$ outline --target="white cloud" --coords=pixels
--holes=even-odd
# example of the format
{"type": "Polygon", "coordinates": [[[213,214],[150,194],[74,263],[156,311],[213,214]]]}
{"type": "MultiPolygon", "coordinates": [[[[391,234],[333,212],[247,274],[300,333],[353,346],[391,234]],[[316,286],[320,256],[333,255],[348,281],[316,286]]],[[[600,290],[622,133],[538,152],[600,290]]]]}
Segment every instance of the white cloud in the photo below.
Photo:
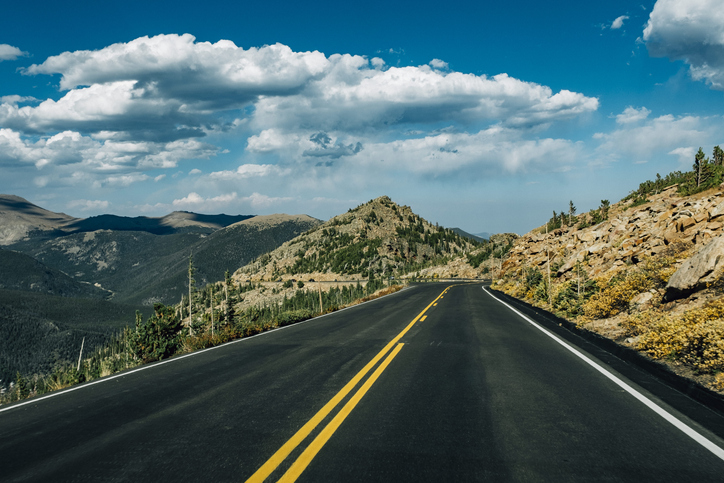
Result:
{"type": "Polygon", "coordinates": [[[0,44],[0,61],[15,60],[19,57],[28,55],[29,54],[16,47],[6,44],[0,44]]]}
{"type": "Polygon", "coordinates": [[[209,42],[195,42],[195,37],[189,34],[180,35],[172,34],[139,38],[127,43],[116,43],[100,50],[68,52],[48,58],[44,63],[33,65],[26,69],[26,74],[61,74],[61,88],[68,90],[83,85],[102,84],[126,80],[139,82],[143,86],[152,84],[162,96],[183,99],[187,102],[215,103],[214,98],[220,98],[228,103],[231,97],[245,102],[256,96],[282,94],[298,88],[311,78],[323,72],[328,62],[325,56],[318,52],[293,52],[288,46],[277,44],[245,50],[226,39],[213,44],[209,42]]]}
{"type": "Polygon", "coordinates": [[[620,114],[616,116],[616,122],[619,124],[627,124],[637,122],[647,118],[651,111],[644,107],[637,109],[631,106],[629,106],[620,114]]]}
{"type": "Polygon", "coordinates": [[[247,141],[247,151],[260,153],[277,151],[286,147],[292,144],[296,144],[300,141],[300,137],[295,134],[286,134],[274,128],[262,130],[258,135],[251,135],[247,141]]]}
{"type": "Polygon", "coordinates": [[[370,62],[373,67],[373,68],[378,70],[384,68],[385,64],[384,60],[378,57],[373,57],[370,61],[370,62]]]}
{"type": "Polygon", "coordinates": [[[629,17],[625,15],[624,15],[617,17],[612,23],[610,27],[612,29],[620,29],[623,25],[624,20],[630,19],[629,18],[629,17]]]}
{"type": "Polygon", "coordinates": [[[110,203],[108,201],[98,200],[73,200],[67,203],[67,207],[70,209],[79,209],[85,211],[90,211],[105,210],[109,207],[110,203]]]}
{"type": "Polygon", "coordinates": [[[381,159],[391,169],[427,176],[458,174],[470,178],[482,178],[493,174],[538,171],[564,171],[576,163],[583,153],[582,145],[567,140],[559,139],[543,139],[525,140],[517,130],[495,127],[476,133],[441,134],[420,138],[394,141],[387,143],[368,144],[355,161],[366,168],[379,169],[381,159]]]}
{"type": "Polygon", "coordinates": [[[166,141],[201,136],[208,130],[222,129],[221,112],[254,104],[256,125],[259,131],[288,128],[292,124],[314,130],[386,128],[391,125],[411,123],[499,121],[515,124],[543,124],[598,109],[598,99],[563,90],[555,94],[548,87],[512,78],[504,74],[491,77],[449,71],[445,62],[435,58],[429,65],[383,69],[383,60],[346,54],[326,56],[319,52],[296,52],[281,44],[243,50],[225,39],[216,43],[196,42],[193,36],[186,34],[142,37],[127,43],[118,43],[96,51],[65,52],[25,69],[25,75],[61,74],[60,88],[69,91],[59,100],[48,99],[37,106],[16,107],[7,103],[0,106],[0,121],[6,127],[29,132],[72,129],[85,133],[122,136],[126,139],[166,141]]]}
{"type": "Polygon", "coordinates": [[[698,149],[692,146],[685,147],[680,147],[673,150],[668,153],[670,155],[677,156],[680,164],[687,167],[692,164],[696,153],[698,149]]]}
{"type": "Polygon", "coordinates": [[[705,118],[694,116],[687,116],[675,117],[671,115],[667,115],[647,120],[642,124],[635,126],[625,125],[620,129],[607,133],[596,133],[593,138],[601,141],[596,153],[607,158],[616,159],[627,157],[643,160],[655,159],[660,154],[680,154],[676,150],[682,146],[703,145],[711,142],[715,142],[724,128],[724,123],[721,117],[705,118]]]}
{"type": "Polygon", "coordinates": [[[703,80],[714,89],[724,90],[724,11],[721,0],[658,0],[655,4],[643,33],[643,38],[651,55],[655,57],[666,57],[672,60],[682,60],[689,64],[692,77],[696,80],[703,80]]]}
{"type": "Polygon", "coordinates": [[[234,171],[223,171],[213,172],[208,176],[212,179],[231,180],[249,179],[247,178],[274,176],[284,176],[290,174],[291,170],[287,168],[285,169],[279,167],[275,165],[265,164],[242,164],[234,171]]]}
{"type": "Polygon", "coordinates": [[[294,200],[290,197],[272,197],[254,192],[250,196],[242,198],[242,200],[249,203],[252,207],[257,208],[266,208],[286,202],[294,200]]]}
{"type": "MultiPolygon", "coordinates": [[[[379,171],[403,171],[421,176],[480,176],[484,173],[515,173],[547,169],[564,170],[580,161],[583,151],[578,143],[541,136],[543,129],[553,123],[598,110],[598,99],[564,89],[556,92],[549,87],[500,74],[492,77],[451,71],[444,61],[435,58],[425,66],[388,67],[381,58],[315,52],[296,52],[282,44],[244,49],[228,41],[198,42],[189,34],[144,37],[93,51],[65,52],[23,70],[26,75],[60,75],[61,97],[36,101],[16,95],[0,98],[0,165],[33,171],[35,184],[124,188],[145,181],[164,179],[156,170],[170,168],[192,176],[183,179],[184,188],[173,206],[200,207],[213,212],[224,201],[219,196],[206,198],[198,194],[234,192],[233,203],[262,208],[292,200],[277,196],[276,178],[284,176],[320,181],[316,186],[347,180],[342,176],[350,171],[367,180],[380,181],[379,171]],[[246,138],[246,149],[237,169],[178,165],[185,159],[203,160],[228,151],[211,144],[236,146],[246,138]],[[248,196],[235,195],[250,184],[258,192],[248,196]]],[[[74,193],[74,198],[93,198],[74,193]]],[[[295,187],[294,196],[304,191],[295,187]]]]}
{"type": "Polygon", "coordinates": [[[292,131],[299,126],[318,131],[353,131],[375,129],[387,131],[397,125],[448,122],[467,123],[501,121],[506,124],[519,126],[540,125],[594,111],[598,108],[598,99],[565,90],[555,93],[547,86],[522,81],[501,73],[493,77],[435,70],[427,66],[413,67],[392,67],[386,70],[369,69],[367,60],[358,56],[332,55],[327,75],[314,81],[302,92],[296,95],[283,97],[264,97],[257,102],[253,125],[260,130],[274,129],[282,131],[292,131]]]}
{"type": "Polygon", "coordinates": [[[163,175],[159,175],[154,178],[154,182],[158,182],[166,178],[166,174],[161,174],[163,175]]]}
{"type": "Polygon", "coordinates": [[[31,102],[37,101],[36,97],[29,96],[9,95],[4,96],[0,96],[0,103],[4,103],[9,104],[15,107],[18,103],[31,102]]]}
{"type": "Polygon", "coordinates": [[[116,187],[127,187],[133,184],[151,179],[147,175],[140,173],[133,173],[129,174],[116,176],[109,176],[104,179],[95,182],[93,186],[97,187],[109,186],[116,187]]]}
{"type": "Polygon", "coordinates": [[[189,195],[183,198],[173,200],[172,204],[175,209],[186,209],[206,211],[212,211],[226,206],[230,203],[237,199],[237,193],[235,192],[225,194],[214,197],[205,198],[195,192],[191,192],[189,195]]]}
{"type": "MultiPolygon", "coordinates": [[[[81,169],[90,175],[97,174],[103,177],[109,172],[131,172],[162,168],[175,168],[179,160],[187,158],[207,158],[216,154],[217,148],[194,140],[183,140],[167,143],[97,140],[74,131],[65,131],[33,141],[10,129],[0,129],[0,165],[34,165],[45,170],[61,168],[65,166],[73,167],[73,171],[81,169]]],[[[70,170],[55,171],[55,177],[69,176],[70,170]]]]}

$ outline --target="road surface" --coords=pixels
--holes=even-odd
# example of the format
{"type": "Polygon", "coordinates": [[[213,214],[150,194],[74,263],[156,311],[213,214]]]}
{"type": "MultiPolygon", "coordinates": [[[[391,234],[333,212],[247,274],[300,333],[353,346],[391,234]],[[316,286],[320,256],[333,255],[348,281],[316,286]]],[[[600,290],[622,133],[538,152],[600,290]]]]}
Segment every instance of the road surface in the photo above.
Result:
{"type": "Polygon", "coordinates": [[[724,418],[557,327],[544,327],[517,314],[477,284],[422,284],[390,296],[319,318],[180,358],[171,359],[44,398],[0,408],[0,481],[352,481],[722,481],[724,477],[724,418]]]}

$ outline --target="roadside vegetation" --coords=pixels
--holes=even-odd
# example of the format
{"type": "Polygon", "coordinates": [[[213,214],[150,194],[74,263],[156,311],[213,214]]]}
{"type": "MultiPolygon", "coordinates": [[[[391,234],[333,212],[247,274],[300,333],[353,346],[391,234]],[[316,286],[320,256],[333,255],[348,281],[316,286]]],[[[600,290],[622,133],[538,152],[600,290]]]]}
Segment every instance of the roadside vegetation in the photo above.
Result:
{"type": "Polygon", "coordinates": [[[126,328],[108,338],[106,343],[92,349],[74,362],[66,360],[57,363],[50,373],[16,374],[13,382],[0,392],[0,404],[16,401],[103,377],[147,363],[213,346],[305,320],[399,291],[404,286],[398,285],[386,287],[381,279],[371,279],[365,287],[360,284],[331,289],[326,292],[305,289],[301,282],[293,296],[284,298],[281,304],[264,304],[236,312],[233,307],[243,298],[245,292],[260,288],[259,284],[233,284],[227,273],[227,281],[210,284],[199,290],[191,290],[191,324],[188,323],[188,297],[177,306],[155,305],[153,314],[144,321],[141,313],[137,312],[134,326],[126,328]]]}
{"type": "MultiPolygon", "coordinates": [[[[682,305],[677,302],[666,302],[663,297],[669,279],[683,262],[694,254],[693,242],[669,242],[665,249],[654,255],[638,257],[597,277],[588,277],[593,270],[586,252],[567,273],[566,277],[559,278],[558,272],[565,258],[552,253],[549,268],[545,264],[523,267],[499,280],[494,287],[510,295],[547,310],[574,323],[579,327],[601,332],[623,344],[646,354],[654,359],[667,362],[679,372],[693,375],[713,389],[724,392],[724,278],[720,277],[706,285],[706,295],[700,295],[682,305]]],[[[690,172],[677,171],[641,184],[618,204],[618,210],[626,210],[650,202],[649,198],[675,186],[679,195],[688,196],[719,187],[724,181],[724,152],[716,145],[711,161],[700,148],[690,172]]],[[[540,231],[544,234],[568,226],[580,229],[595,225],[607,219],[611,205],[604,199],[598,209],[577,217],[572,201],[567,212],[556,213],[540,231]]],[[[645,232],[637,237],[647,237],[645,232]]]]}

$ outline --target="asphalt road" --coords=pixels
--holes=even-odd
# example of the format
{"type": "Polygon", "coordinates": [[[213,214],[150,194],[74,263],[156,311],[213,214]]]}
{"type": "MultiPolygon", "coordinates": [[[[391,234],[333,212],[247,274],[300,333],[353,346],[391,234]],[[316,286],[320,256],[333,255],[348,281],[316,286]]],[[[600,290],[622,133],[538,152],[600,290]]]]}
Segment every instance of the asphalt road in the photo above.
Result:
{"type": "Polygon", "coordinates": [[[723,481],[724,472],[724,418],[635,369],[553,327],[551,332],[579,346],[578,355],[489,295],[480,285],[424,284],[354,308],[185,357],[174,359],[46,398],[0,409],[0,481],[236,481],[295,478],[302,481],[723,481]]]}

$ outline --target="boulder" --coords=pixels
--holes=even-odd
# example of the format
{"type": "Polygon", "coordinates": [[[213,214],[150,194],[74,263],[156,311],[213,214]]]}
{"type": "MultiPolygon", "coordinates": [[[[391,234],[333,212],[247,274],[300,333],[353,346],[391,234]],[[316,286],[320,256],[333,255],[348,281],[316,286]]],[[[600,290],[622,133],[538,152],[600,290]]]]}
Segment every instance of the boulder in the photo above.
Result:
{"type": "Polygon", "coordinates": [[[720,217],[724,214],[724,202],[720,202],[709,214],[710,221],[711,220],[720,217]]]}
{"type": "Polygon", "coordinates": [[[724,264],[724,236],[718,236],[708,243],[697,253],[685,261],[671,277],[666,287],[666,292],[664,296],[665,301],[671,301],[686,297],[691,294],[705,287],[707,283],[712,282],[720,273],[724,264]]]}
{"type": "Polygon", "coordinates": [[[654,294],[649,291],[640,293],[631,299],[629,306],[629,310],[633,311],[647,309],[645,308],[650,308],[654,299],[654,294]]]}
{"type": "Polygon", "coordinates": [[[677,229],[679,232],[683,232],[687,230],[689,228],[695,225],[695,221],[693,217],[687,216],[685,216],[678,220],[677,225],[677,229]]]}

